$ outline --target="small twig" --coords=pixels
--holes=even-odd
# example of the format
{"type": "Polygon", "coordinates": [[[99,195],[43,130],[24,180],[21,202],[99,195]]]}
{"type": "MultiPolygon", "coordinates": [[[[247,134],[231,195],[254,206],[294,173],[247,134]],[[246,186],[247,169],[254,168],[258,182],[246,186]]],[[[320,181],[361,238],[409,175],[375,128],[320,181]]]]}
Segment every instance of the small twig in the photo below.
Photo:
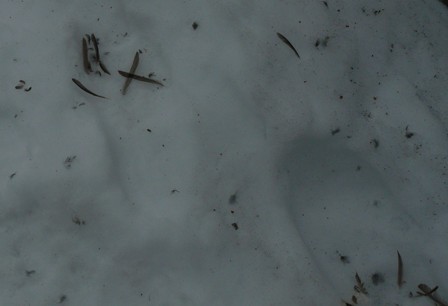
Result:
{"type": "Polygon", "coordinates": [[[88,74],[93,71],[92,70],[91,65],[88,58],[88,51],[87,42],[85,38],[84,37],[82,41],[82,45],[83,63],[85,72],[88,74]]]}
{"type": "Polygon", "coordinates": [[[122,71],[118,70],[119,74],[123,76],[123,77],[135,79],[136,80],[145,82],[155,84],[160,86],[164,86],[160,81],[153,79],[148,78],[143,76],[136,75],[131,73],[129,73],[122,71]]]}
{"type": "MultiPolygon", "coordinates": [[[[129,74],[134,74],[136,70],[139,63],[139,54],[140,53],[136,52],[134,58],[133,63],[130,70],[129,74]]],[[[125,95],[128,87],[132,80],[132,78],[128,76],[125,82],[123,87],[122,94],[125,95]]]]}
{"type": "Polygon", "coordinates": [[[106,67],[102,62],[103,61],[99,61],[100,68],[104,71],[102,72],[106,72],[105,73],[110,75],[110,73],[106,67]]]}
{"type": "Polygon", "coordinates": [[[362,293],[366,295],[368,294],[368,293],[365,287],[364,288],[364,284],[361,280],[358,274],[359,273],[356,273],[355,278],[357,283],[354,288],[356,292],[362,293]]]}
{"type": "Polygon", "coordinates": [[[91,91],[84,86],[79,80],[72,78],[72,81],[80,88],[84,91],[94,96],[101,98],[107,99],[106,97],[96,94],[91,91]]]}
{"type": "Polygon", "coordinates": [[[432,300],[436,303],[441,306],[448,306],[448,304],[436,295],[435,291],[438,289],[438,286],[432,289],[428,286],[425,284],[419,284],[418,287],[423,292],[418,292],[416,293],[422,296],[426,296],[432,300]]]}
{"type": "Polygon", "coordinates": [[[400,251],[397,251],[398,259],[398,263],[397,280],[397,284],[400,289],[403,284],[404,284],[403,277],[403,265],[402,258],[399,252],[400,251]]]}
{"type": "Polygon", "coordinates": [[[277,32],[277,36],[289,47],[292,49],[299,59],[300,59],[300,55],[299,54],[295,48],[291,43],[285,36],[280,33],[277,32]]]}
{"type": "Polygon", "coordinates": [[[92,39],[95,51],[95,56],[96,56],[95,58],[97,62],[100,62],[100,56],[99,52],[98,43],[96,38],[94,34],[92,32],[91,36],[91,40],[92,39]]]}

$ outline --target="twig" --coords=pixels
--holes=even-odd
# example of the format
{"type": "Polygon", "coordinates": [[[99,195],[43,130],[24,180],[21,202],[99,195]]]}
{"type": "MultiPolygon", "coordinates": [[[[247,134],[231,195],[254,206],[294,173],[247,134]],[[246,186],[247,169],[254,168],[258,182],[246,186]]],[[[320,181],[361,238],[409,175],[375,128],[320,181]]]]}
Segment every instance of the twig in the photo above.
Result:
{"type": "Polygon", "coordinates": [[[84,91],[94,96],[101,98],[107,99],[106,97],[96,94],[91,91],[84,86],[79,80],[72,78],[72,81],[80,88],[84,91]]]}
{"type": "MultiPolygon", "coordinates": [[[[136,52],[134,58],[133,63],[130,70],[129,74],[134,74],[136,70],[139,63],[139,54],[140,53],[136,52]]],[[[128,76],[125,82],[123,87],[122,94],[125,95],[128,87],[132,80],[132,78],[128,76]]]]}
{"type": "Polygon", "coordinates": [[[123,77],[135,79],[136,80],[145,82],[155,84],[160,86],[164,86],[160,81],[137,75],[118,70],[119,74],[123,76],[123,77]]]}
{"type": "Polygon", "coordinates": [[[399,252],[400,251],[397,251],[398,259],[398,263],[397,280],[397,284],[400,289],[403,284],[404,284],[403,277],[403,265],[402,258],[399,252]]]}
{"type": "Polygon", "coordinates": [[[299,59],[300,59],[300,55],[299,54],[295,48],[291,43],[285,36],[280,33],[277,32],[277,36],[289,47],[292,49],[299,59]]]}

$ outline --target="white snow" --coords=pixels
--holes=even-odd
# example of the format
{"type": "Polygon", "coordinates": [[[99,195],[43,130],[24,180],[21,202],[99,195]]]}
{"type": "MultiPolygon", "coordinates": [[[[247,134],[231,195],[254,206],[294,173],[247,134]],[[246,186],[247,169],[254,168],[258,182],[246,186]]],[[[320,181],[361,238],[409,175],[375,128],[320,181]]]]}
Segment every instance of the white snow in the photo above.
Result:
{"type": "MultiPolygon", "coordinates": [[[[2,66],[0,73],[0,305],[346,305],[356,296],[359,305],[434,305],[428,297],[417,297],[418,285],[438,286],[437,295],[448,300],[448,176],[448,105],[447,90],[448,8],[436,0],[358,1],[336,0],[153,1],[133,0],[88,1],[4,0],[0,6],[0,50],[2,66]],[[99,40],[100,56],[111,74],[84,73],[81,39],[92,32],[99,40]],[[125,79],[117,71],[129,71],[135,52],[141,56],[136,74],[146,76],[153,71],[164,87],[133,80],[124,96],[121,92],[125,79]],[[403,286],[397,284],[397,250],[403,258],[403,286]],[[85,93],[71,81],[76,78],[92,91],[109,99],[102,99],[85,93]],[[364,283],[368,294],[354,292],[356,272],[364,283]],[[300,53],[300,59],[276,34],[281,32],[300,53]],[[24,79],[24,89],[14,88],[24,79]]],[[[99,66],[90,58],[96,72],[99,66]]]]}

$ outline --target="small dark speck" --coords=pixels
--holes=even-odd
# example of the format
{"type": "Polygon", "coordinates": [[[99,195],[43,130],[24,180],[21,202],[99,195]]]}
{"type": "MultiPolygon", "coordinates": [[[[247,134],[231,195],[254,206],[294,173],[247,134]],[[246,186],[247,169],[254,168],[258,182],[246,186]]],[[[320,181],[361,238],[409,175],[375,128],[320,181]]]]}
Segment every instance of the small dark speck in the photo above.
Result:
{"type": "Polygon", "coordinates": [[[369,142],[372,144],[373,144],[374,148],[378,148],[379,146],[379,141],[377,139],[373,139],[369,142]]]}
{"type": "Polygon", "coordinates": [[[361,170],[361,166],[358,165],[356,168],[356,171],[360,171],[361,170]]]}
{"type": "Polygon", "coordinates": [[[232,227],[236,230],[240,229],[239,228],[237,223],[232,223],[232,227]]]}
{"type": "Polygon", "coordinates": [[[67,296],[66,295],[62,295],[59,299],[59,303],[63,303],[67,298],[67,296]]]}
{"type": "Polygon", "coordinates": [[[333,135],[334,135],[340,132],[340,128],[337,128],[331,131],[332,136],[333,135]]]}
{"type": "Polygon", "coordinates": [[[26,270],[25,272],[27,277],[31,276],[31,275],[36,273],[36,271],[34,270],[26,270]]]}
{"type": "Polygon", "coordinates": [[[180,192],[176,189],[172,189],[171,192],[171,194],[178,193],[180,192]]]}
{"type": "Polygon", "coordinates": [[[12,173],[9,177],[11,180],[16,174],[16,172],[12,173]]]}
{"type": "Polygon", "coordinates": [[[407,139],[408,137],[408,139],[413,137],[415,135],[414,133],[409,131],[408,128],[408,126],[406,126],[406,131],[405,135],[407,139]]]}
{"type": "Polygon", "coordinates": [[[32,88],[33,87],[28,87],[30,88],[24,89],[25,92],[29,92],[32,88]]]}
{"type": "Polygon", "coordinates": [[[235,192],[234,194],[230,196],[228,201],[230,205],[231,204],[235,204],[237,201],[237,195],[235,192]]]}
{"type": "Polygon", "coordinates": [[[341,263],[342,261],[345,265],[346,264],[350,263],[349,257],[347,256],[341,255],[340,257],[341,263]]]}
{"type": "Polygon", "coordinates": [[[327,1],[323,1],[323,3],[327,8],[328,6],[328,5],[327,1]]]}
{"type": "Polygon", "coordinates": [[[197,22],[193,22],[192,27],[195,31],[198,27],[198,23],[197,22]]]}
{"type": "Polygon", "coordinates": [[[373,284],[376,285],[377,285],[384,282],[384,276],[382,274],[378,273],[374,273],[373,275],[372,273],[371,279],[373,284]]]}
{"type": "Polygon", "coordinates": [[[147,132],[151,133],[153,131],[150,129],[146,129],[147,132]]]}

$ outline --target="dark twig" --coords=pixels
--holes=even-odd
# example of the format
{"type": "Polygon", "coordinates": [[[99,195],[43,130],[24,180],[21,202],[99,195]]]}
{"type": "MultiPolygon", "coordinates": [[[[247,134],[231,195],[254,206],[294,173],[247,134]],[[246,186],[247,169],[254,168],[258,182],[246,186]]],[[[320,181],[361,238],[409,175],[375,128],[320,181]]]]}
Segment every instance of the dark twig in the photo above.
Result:
{"type": "Polygon", "coordinates": [[[164,86],[160,81],[137,75],[129,73],[122,71],[118,70],[119,74],[123,76],[123,77],[135,79],[136,80],[145,82],[155,84],[160,86],[164,86]]]}
{"type": "MultiPolygon", "coordinates": [[[[139,63],[139,54],[140,53],[136,52],[134,58],[133,63],[129,72],[129,74],[134,74],[136,70],[139,63]]],[[[128,76],[125,82],[123,87],[122,94],[125,95],[128,87],[132,80],[132,78],[128,76]]]]}
{"type": "Polygon", "coordinates": [[[79,80],[72,78],[72,81],[80,88],[84,91],[94,96],[101,98],[107,99],[106,97],[96,94],[91,91],[84,86],[79,80]]]}

